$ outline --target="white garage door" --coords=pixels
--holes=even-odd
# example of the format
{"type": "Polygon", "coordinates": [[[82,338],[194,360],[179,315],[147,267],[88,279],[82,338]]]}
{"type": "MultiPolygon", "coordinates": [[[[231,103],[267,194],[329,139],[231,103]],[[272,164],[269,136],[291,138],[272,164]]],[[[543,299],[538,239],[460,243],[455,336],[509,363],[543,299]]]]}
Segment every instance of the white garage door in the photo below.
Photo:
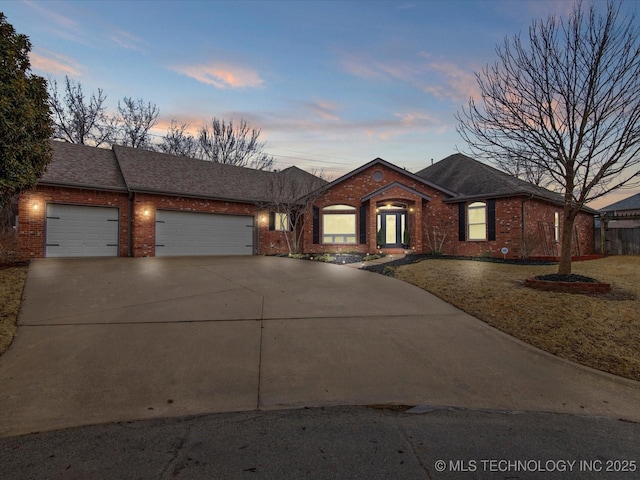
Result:
{"type": "Polygon", "coordinates": [[[46,257],[81,257],[118,256],[119,208],[47,204],[46,233],[46,257]]]}
{"type": "Polygon", "coordinates": [[[241,216],[156,210],[156,256],[207,255],[251,255],[253,251],[253,216],[241,216]]]}

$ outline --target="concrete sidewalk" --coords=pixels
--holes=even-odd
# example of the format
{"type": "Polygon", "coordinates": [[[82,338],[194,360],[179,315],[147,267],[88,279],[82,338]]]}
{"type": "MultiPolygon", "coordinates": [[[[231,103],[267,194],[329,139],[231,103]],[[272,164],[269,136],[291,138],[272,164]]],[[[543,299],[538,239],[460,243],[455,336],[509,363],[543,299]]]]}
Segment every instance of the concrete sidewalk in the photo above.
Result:
{"type": "Polygon", "coordinates": [[[640,421],[640,385],[567,362],[512,339],[418,288],[381,275],[340,266],[270,257],[195,257],[189,258],[129,258],[36,261],[30,266],[17,336],[11,348],[0,359],[0,437],[81,425],[218,412],[283,409],[292,407],[373,404],[441,405],[462,407],[587,414],[640,421]]]}

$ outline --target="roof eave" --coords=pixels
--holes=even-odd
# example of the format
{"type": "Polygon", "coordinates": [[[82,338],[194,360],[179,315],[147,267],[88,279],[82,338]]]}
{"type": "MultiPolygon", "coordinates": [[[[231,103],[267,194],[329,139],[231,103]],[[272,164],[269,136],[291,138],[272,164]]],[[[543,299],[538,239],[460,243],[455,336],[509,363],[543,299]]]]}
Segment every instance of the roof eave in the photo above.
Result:
{"type": "Polygon", "coordinates": [[[169,191],[161,189],[141,188],[130,188],[129,192],[141,194],[164,195],[174,197],[180,197],[197,199],[240,203],[254,205],[262,204],[268,202],[265,200],[228,197],[202,194],[197,194],[175,191],[169,191]]]}
{"type": "MultiPolygon", "coordinates": [[[[531,192],[519,191],[521,192],[516,192],[500,194],[494,194],[462,195],[455,197],[445,199],[443,203],[448,203],[452,204],[470,201],[486,199],[491,199],[515,197],[525,197],[542,201],[556,205],[563,208],[563,201],[556,201],[548,197],[543,196],[530,193],[531,192]]],[[[594,214],[598,214],[599,212],[587,206],[583,206],[581,210],[594,214]]]]}
{"type": "Polygon", "coordinates": [[[43,180],[39,180],[37,183],[37,186],[45,186],[63,188],[71,188],[87,190],[92,190],[109,192],[122,193],[129,193],[129,191],[125,188],[112,187],[78,183],[66,182],[59,182],[43,180]]]}

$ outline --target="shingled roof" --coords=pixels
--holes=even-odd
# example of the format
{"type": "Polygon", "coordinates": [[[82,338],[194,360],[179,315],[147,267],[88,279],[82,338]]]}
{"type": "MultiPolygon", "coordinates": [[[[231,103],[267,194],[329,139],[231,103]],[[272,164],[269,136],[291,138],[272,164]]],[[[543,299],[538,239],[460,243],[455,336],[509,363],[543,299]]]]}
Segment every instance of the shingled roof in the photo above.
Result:
{"type": "Polygon", "coordinates": [[[63,186],[113,191],[149,193],[244,202],[267,203],[271,200],[271,189],[275,176],[284,175],[293,182],[316,182],[318,187],[327,182],[296,167],[290,167],[279,172],[258,170],[116,145],[111,150],[57,141],[52,141],[53,157],[39,183],[43,185],[63,186]]]}
{"type": "Polygon", "coordinates": [[[487,197],[502,197],[518,195],[529,195],[559,204],[563,203],[562,196],[554,192],[522,180],[462,154],[451,155],[440,161],[416,173],[416,175],[458,193],[451,201],[463,201],[474,198],[487,197]]]}
{"type": "Polygon", "coordinates": [[[640,210],[640,193],[638,193],[600,209],[600,212],[622,212],[628,210],[640,210]]]}
{"type": "Polygon", "coordinates": [[[57,141],[50,141],[53,152],[53,160],[47,165],[45,173],[39,180],[40,185],[66,186],[114,191],[128,191],[114,153],[110,150],[57,141]]]}
{"type": "Polygon", "coordinates": [[[263,202],[269,200],[269,190],[272,178],[276,172],[258,170],[172,155],[128,147],[114,145],[113,148],[129,191],[152,193],[248,202],[263,202]]]}

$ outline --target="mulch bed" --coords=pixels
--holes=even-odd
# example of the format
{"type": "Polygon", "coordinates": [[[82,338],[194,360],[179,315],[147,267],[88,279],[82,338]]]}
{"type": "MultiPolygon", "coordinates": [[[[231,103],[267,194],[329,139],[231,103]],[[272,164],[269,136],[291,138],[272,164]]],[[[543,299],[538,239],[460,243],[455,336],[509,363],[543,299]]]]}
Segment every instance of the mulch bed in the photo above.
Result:
{"type": "Polygon", "coordinates": [[[17,261],[13,262],[0,262],[0,270],[25,266],[26,266],[30,265],[28,261],[17,261]]]}
{"type": "Polygon", "coordinates": [[[575,274],[564,275],[562,274],[549,274],[545,275],[542,275],[534,277],[539,280],[561,282],[569,282],[592,283],[599,283],[599,281],[593,278],[575,274]]]}
{"type": "Polygon", "coordinates": [[[506,259],[490,257],[480,257],[458,256],[440,255],[418,254],[410,254],[400,259],[377,265],[364,266],[362,270],[372,271],[378,273],[393,276],[393,268],[426,260],[436,259],[437,260],[468,260],[485,262],[524,265],[554,265],[558,262],[511,259],[506,259]]]}

